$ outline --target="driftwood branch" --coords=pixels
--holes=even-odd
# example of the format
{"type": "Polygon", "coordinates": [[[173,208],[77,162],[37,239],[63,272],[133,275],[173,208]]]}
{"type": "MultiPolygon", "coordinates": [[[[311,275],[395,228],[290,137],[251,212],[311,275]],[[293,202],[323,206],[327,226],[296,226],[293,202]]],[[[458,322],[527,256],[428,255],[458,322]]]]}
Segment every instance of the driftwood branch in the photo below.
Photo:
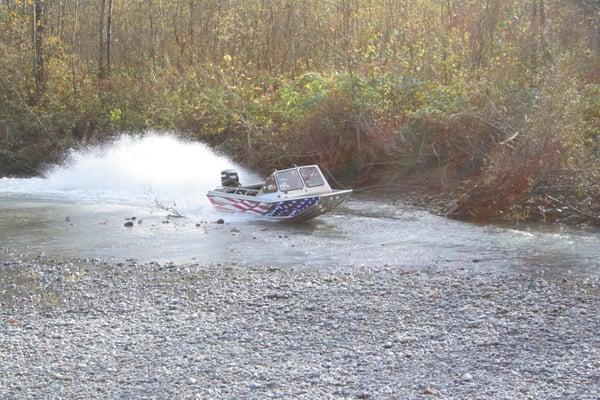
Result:
{"type": "Polygon", "coordinates": [[[487,125],[493,129],[497,132],[501,133],[504,137],[510,137],[509,133],[500,127],[484,118],[475,114],[468,112],[461,112],[454,114],[451,116],[456,117],[464,116],[469,117],[475,119],[487,125]]]}
{"type": "Polygon", "coordinates": [[[154,197],[153,204],[154,202],[154,208],[168,212],[168,217],[185,218],[185,216],[178,210],[175,201],[172,206],[166,205],[159,200],[154,194],[152,190],[151,186],[146,186],[146,191],[148,195],[154,197]]]}
{"type": "Polygon", "coordinates": [[[179,210],[177,210],[175,202],[174,204],[173,202],[173,206],[167,206],[162,203],[157,199],[159,198],[155,198],[154,201],[154,207],[158,209],[166,211],[170,214],[167,215],[170,217],[185,218],[185,216],[181,214],[179,210]]]}
{"type": "Polygon", "coordinates": [[[573,211],[579,214],[594,220],[600,222],[600,216],[598,216],[591,214],[579,209],[568,203],[564,201],[558,199],[550,195],[547,195],[548,198],[556,203],[560,204],[567,207],[573,211]]]}

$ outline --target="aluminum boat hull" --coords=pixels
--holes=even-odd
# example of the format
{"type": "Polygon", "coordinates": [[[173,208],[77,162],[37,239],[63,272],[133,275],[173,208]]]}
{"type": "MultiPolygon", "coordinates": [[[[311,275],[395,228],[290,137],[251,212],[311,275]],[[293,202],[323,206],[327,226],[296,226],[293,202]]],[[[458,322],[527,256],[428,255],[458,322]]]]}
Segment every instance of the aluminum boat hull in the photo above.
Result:
{"type": "Polygon", "coordinates": [[[260,196],[250,196],[214,190],[206,195],[216,210],[230,212],[242,213],[273,221],[290,222],[298,222],[314,218],[324,213],[331,211],[342,203],[352,194],[353,190],[334,190],[330,193],[306,195],[306,196],[291,197],[275,201],[269,201],[261,200],[260,196]]]}

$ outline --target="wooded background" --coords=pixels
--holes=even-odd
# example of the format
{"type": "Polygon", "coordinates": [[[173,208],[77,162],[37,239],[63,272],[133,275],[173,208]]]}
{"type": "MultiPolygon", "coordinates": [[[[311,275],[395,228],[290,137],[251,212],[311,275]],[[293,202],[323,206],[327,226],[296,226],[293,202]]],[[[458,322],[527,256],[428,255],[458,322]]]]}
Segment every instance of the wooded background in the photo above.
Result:
{"type": "Polygon", "coordinates": [[[558,208],[547,196],[593,211],[598,203],[600,172],[600,3],[595,0],[349,0],[0,0],[0,174],[38,174],[45,163],[58,160],[67,148],[107,139],[119,132],[156,128],[177,129],[188,136],[212,143],[242,161],[263,169],[304,162],[317,162],[347,182],[364,185],[418,178],[419,184],[456,194],[459,205],[456,212],[473,216],[547,217],[544,208],[558,208]]]}

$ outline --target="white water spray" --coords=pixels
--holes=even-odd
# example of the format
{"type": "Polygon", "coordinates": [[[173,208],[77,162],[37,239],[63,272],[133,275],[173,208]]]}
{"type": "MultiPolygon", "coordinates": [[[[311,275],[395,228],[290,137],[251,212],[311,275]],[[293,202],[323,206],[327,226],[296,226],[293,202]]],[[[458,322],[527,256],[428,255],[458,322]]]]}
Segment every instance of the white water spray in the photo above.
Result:
{"type": "Polygon", "coordinates": [[[204,144],[186,141],[171,135],[151,132],[143,136],[123,135],[111,144],[73,151],[65,164],[51,169],[45,173],[43,177],[26,179],[12,178],[0,178],[0,195],[13,194],[47,198],[65,198],[89,202],[118,202],[140,204],[150,204],[156,196],[162,203],[171,205],[174,201],[180,209],[194,210],[209,207],[205,196],[206,192],[220,184],[220,170],[234,168],[238,170],[242,182],[253,183],[261,178],[238,166],[225,157],[217,154],[204,144]]]}

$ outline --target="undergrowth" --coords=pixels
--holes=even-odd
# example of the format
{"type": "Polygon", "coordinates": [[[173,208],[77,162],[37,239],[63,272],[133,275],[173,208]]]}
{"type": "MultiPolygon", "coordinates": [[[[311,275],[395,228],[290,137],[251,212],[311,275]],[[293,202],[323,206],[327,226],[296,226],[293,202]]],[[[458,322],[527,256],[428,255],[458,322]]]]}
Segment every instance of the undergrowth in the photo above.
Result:
{"type": "MultiPolygon", "coordinates": [[[[599,212],[600,140],[600,85],[561,78],[549,78],[533,89],[512,81],[464,80],[443,84],[390,73],[376,75],[308,72],[297,76],[250,76],[231,70],[203,68],[184,71],[164,71],[132,84],[128,76],[114,76],[110,87],[98,88],[93,82],[80,81],[75,94],[68,80],[51,80],[45,98],[36,105],[28,105],[26,99],[13,98],[3,103],[14,106],[0,110],[4,130],[1,139],[0,170],[4,174],[36,174],[45,163],[57,161],[64,149],[109,139],[119,132],[149,128],[179,129],[186,136],[210,143],[239,161],[265,171],[294,164],[317,163],[331,176],[344,184],[356,187],[375,185],[393,185],[418,176],[429,189],[458,198],[452,213],[455,217],[475,219],[505,218],[534,219],[547,218],[553,198],[595,215],[599,212]]],[[[11,87],[2,87],[4,95],[11,92],[11,87]]]]}

